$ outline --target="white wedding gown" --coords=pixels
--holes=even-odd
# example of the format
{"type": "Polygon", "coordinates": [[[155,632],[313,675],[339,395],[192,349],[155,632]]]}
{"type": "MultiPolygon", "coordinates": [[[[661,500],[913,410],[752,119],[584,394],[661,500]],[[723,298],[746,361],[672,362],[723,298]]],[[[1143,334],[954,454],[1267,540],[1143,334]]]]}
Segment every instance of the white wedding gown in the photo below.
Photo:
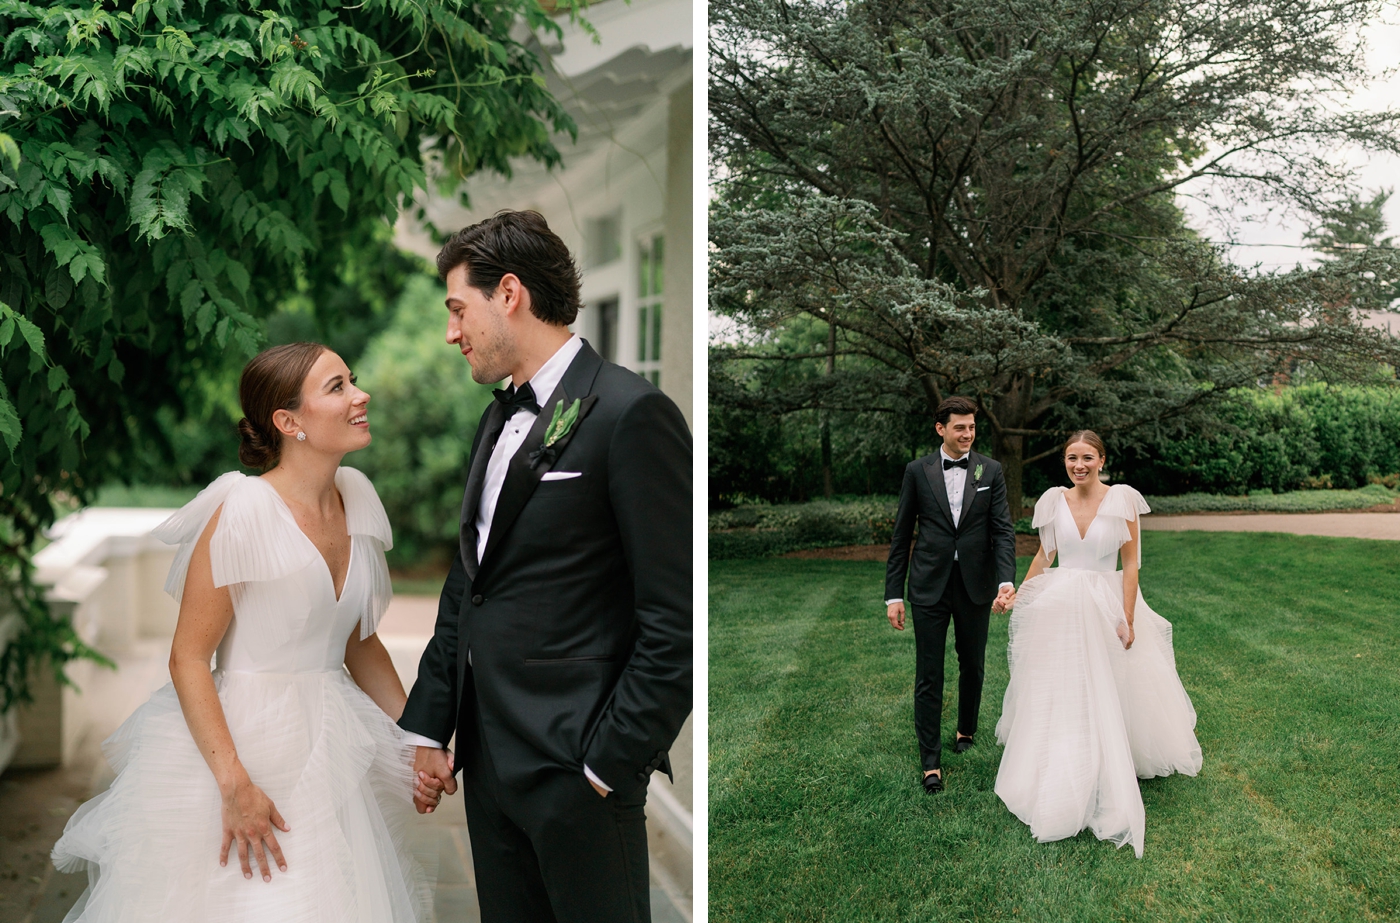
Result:
{"type": "Polygon", "coordinates": [[[179,600],[195,543],[220,503],[224,507],[210,545],[214,584],[230,586],[235,615],[217,651],[215,684],[240,761],[291,827],[275,833],[289,868],[265,883],[250,854],[254,877],[245,880],[233,846],[226,868],[217,864],[222,835],[220,792],[192,737],[171,683],[156,692],[102,746],[117,776],[109,789],[78,808],[51,854],[60,872],[89,871],[89,885],[65,921],[173,923],[406,923],[432,918],[431,882],[412,845],[412,750],[393,721],[358,687],[342,665],[351,631],[369,637],[392,596],[384,551],[393,545],[387,517],[368,479],[355,469],[341,468],[336,475],[351,538],[351,558],[340,600],[336,600],[329,567],[270,483],[235,472],[222,476],[152,533],[180,547],[165,588],[179,600]]]}
{"type": "Polygon", "coordinates": [[[1041,843],[1071,837],[1086,827],[1121,847],[1130,843],[1139,859],[1143,849],[1145,814],[1137,780],[1179,772],[1195,776],[1202,763],[1201,750],[1194,733],[1196,714],[1176,672],[1171,624],[1148,607],[1139,591],[1134,611],[1134,644],[1125,651],[1117,632],[1124,629],[1122,573],[1116,570],[1119,548],[1130,539],[1128,523],[1150,509],[1140,493],[1127,485],[1113,484],[1082,539],[1060,487],[1051,488],[1037,501],[1033,521],[1045,550],[1058,552],[1057,566],[1022,584],[1009,623],[1010,678],[995,735],[1005,747],[994,791],[1041,843]]]}

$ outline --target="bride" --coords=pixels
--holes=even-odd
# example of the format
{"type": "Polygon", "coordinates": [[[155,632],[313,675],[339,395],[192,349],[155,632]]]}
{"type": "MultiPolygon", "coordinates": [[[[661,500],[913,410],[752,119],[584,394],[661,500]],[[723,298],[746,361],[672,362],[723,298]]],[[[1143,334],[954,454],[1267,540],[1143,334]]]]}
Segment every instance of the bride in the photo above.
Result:
{"type": "Polygon", "coordinates": [[[1121,847],[1131,843],[1138,858],[1142,856],[1145,816],[1137,779],[1199,772],[1203,756],[1194,734],[1196,714],[1175,670],[1171,624],[1147,606],[1137,585],[1141,558],[1138,517],[1150,510],[1142,495],[1125,484],[1106,485],[1099,480],[1105,458],[1104,442],[1090,430],[1072,434],[1064,448],[1064,463],[1073,487],[1052,487],[1036,503],[1033,521],[1042,542],[1016,600],[1009,626],[1010,679],[995,735],[1005,747],[994,790],[1041,843],[1071,837],[1086,827],[1121,847]],[[1050,570],[1058,550],[1061,563],[1050,570]],[[1115,570],[1121,552],[1122,572],[1115,570]]]}
{"type": "Polygon", "coordinates": [[[103,746],[117,777],[108,790],[85,804],[71,818],[51,857],[61,872],[89,871],[89,886],[64,921],[109,920],[408,923],[432,918],[431,884],[405,838],[416,797],[430,808],[436,796],[413,795],[412,751],[395,724],[407,697],[374,628],[392,596],[384,551],[393,545],[387,516],[366,476],[338,465],[344,454],[369,445],[368,400],[339,356],[317,344],[298,343],[268,349],[249,362],[241,377],[240,459],[264,475],[224,474],[153,532],[179,548],[165,588],[181,604],[170,660],[172,682],[153,694],[103,746]]]}

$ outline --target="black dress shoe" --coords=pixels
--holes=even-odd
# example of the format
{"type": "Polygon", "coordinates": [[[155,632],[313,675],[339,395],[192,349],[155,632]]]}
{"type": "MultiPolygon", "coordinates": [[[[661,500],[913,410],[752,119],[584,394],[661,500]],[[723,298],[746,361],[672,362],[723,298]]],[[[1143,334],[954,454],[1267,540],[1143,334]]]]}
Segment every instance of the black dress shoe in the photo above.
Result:
{"type": "Polygon", "coordinates": [[[944,785],[940,773],[929,772],[922,780],[923,787],[926,792],[931,794],[943,791],[944,785]]]}
{"type": "Polygon", "coordinates": [[[973,746],[974,741],[972,737],[956,737],[953,747],[954,752],[959,753],[965,752],[973,746]]]}

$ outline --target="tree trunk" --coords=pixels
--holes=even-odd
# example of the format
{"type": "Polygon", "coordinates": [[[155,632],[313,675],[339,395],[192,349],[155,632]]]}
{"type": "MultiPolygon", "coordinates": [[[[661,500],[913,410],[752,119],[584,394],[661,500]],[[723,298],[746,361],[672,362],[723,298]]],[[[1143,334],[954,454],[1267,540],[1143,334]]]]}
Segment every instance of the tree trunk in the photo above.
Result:
{"type": "MultiPolygon", "coordinates": [[[[832,455],[830,432],[830,412],[822,409],[820,419],[820,442],[824,497],[829,500],[833,496],[832,455]]],[[[836,342],[836,326],[833,322],[829,324],[827,348],[826,373],[829,377],[834,374],[836,342]]]]}
{"type": "Polygon", "coordinates": [[[830,432],[829,412],[825,410],[821,412],[820,437],[821,459],[823,478],[823,494],[826,499],[831,499],[833,493],[832,470],[832,454],[830,432]]]}
{"type": "Polygon", "coordinates": [[[1023,475],[1024,437],[1017,435],[1003,435],[995,439],[994,454],[1002,466],[1011,518],[1013,523],[1023,515],[1023,475]]]}
{"type": "MultiPolygon", "coordinates": [[[[1025,437],[998,431],[994,426],[993,455],[1002,466],[1008,497],[1008,503],[1013,523],[1022,517],[1024,508],[1023,481],[1025,450],[1025,437]]],[[[993,408],[997,420],[1001,427],[1013,430],[1026,428],[1030,400],[1034,383],[1028,376],[1017,375],[1012,378],[1002,395],[995,400],[993,408]]]]}

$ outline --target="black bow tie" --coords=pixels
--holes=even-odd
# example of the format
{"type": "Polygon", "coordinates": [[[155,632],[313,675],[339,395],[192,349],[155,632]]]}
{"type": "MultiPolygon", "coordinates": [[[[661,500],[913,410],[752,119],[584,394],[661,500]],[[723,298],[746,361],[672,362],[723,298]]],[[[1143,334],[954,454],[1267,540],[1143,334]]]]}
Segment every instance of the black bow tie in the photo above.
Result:
{"type": "Polygon", "coordinates": [[[526,409],[538,415],[542,410],[537,402],[531,384],[528,382],[518,388],[511,386],[506,389],[497,389],[492,392],[496,401],[502,405],[508,420],[517,410],[526,409]]]}
{"type": "Polygon", "coordinates": [[[943,470],[947,470],[954,467],[958,467],[964,469],[968,469],[968,459],[965,455],[963,458],[956,460],[943,459],[943,470]]]}

